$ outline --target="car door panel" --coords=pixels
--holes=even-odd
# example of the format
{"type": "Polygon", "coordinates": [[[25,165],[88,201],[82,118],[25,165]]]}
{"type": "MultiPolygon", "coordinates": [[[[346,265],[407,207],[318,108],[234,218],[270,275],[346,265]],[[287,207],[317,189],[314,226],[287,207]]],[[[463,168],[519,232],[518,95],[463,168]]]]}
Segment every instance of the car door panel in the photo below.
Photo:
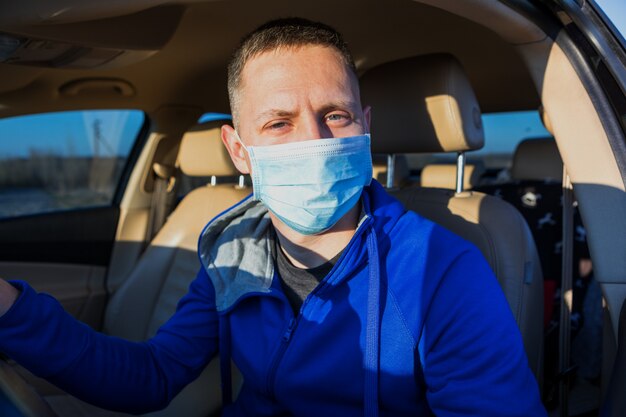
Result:
{"type": "Polygon", "coordinates": [[[0,276],[6,279],[20,279],[26,281],[38,291],[49,293],[59,300],[65,309],[71,314],[95,328],[100,328],[106,299],[106,291],[105,278],[115,236],[119,210],[113,207],[106,207],[68,211],[22,217],[0,221],[0,276]]]}

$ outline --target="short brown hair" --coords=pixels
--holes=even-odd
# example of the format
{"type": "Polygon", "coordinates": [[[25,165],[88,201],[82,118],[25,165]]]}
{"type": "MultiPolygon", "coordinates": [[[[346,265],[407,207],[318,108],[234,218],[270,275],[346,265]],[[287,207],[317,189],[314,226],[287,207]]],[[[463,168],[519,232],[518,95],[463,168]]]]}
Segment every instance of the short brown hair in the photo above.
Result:
{"type": "Polygon", "coordinates": [[[284,18],[267,22],[244,37],[232,56],[228,66],[228,91],[232,115],[236,122],[237,116],[237,92],[241,83],[241,74],[246,63],[252,58],[262,53],[285,47],[295,47],[309,45],[318,45],[331,47],[338,51],[345,65],[356,75],[356,67],[347,45],[340,33],[333,28],[325,24],[301,18],[284,18]]]}

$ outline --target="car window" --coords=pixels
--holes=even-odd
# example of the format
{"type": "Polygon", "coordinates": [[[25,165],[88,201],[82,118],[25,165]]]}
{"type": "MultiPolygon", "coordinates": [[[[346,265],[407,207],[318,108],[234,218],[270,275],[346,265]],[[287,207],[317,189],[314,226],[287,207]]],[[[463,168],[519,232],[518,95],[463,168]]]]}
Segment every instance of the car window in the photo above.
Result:
{"type": "Polygon", "coordinates": [[[144,112],[135,110],[95,110],[60,112],[13,117],[0,120],[0,218],[86,207],[110,205],[127,159],[145,120],[144,112]]]}
{"type": "Polygon", "coordinates": [[[232,116],[230,114],[211,112],[207,113],[205,113],[199,118],[198,122],[199,124],[203,123],[207,123],[212,121],[221,120],[232,120],[232,116]]]}
{"type": "MultiPolygon", "coordinates": [[[[484,128],[485,144],[482,149],[466,153],[467,163],[478,165],[484,173],[484,181],[488,183],[499,182],[508,180],[508,171],[511,167],[514,153],[517,146],[523,139],[552,137],[543,125],[538,111],[519,111],[515,112],[487,113],[482,115],[482,121],[484,128]]],[[[422,168],[428,164],[444,163],[449,164],[455,163],[456,154],[451,153],[439,153],[424,155],[408,155],[412,175],[417,176],[422,168]]]]}
{"type": "Polygon", "coordinates": [[[551,137],[551,134],[544,127],[538,111],[521,111],[519,112],[489,113],[482,116],[485,138],[485,143],[482,149],[468,153],[468,159],[476,159],[481,160],[487,169],[494,169],[511,168],[513,154],[517,146],[522,140],[532,138],[540,138],[551,137]]]}
{"type": "Polygon", "coordinates": [[[621,42],[623,47],[626,48],[626,1],[622,0],[593,0],[594,7],[601,12],[600,14],[607,24],[607,25],[614,33],[617,39],[621,42]]]}

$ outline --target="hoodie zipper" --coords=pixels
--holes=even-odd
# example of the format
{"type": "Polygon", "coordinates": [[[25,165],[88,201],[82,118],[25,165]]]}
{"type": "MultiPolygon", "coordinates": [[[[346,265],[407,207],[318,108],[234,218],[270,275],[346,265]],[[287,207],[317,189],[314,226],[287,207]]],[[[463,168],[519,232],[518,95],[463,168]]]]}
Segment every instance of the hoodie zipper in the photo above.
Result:
{"type": "Polygon", "coordinates": [[[280,345],[273,359],[268,373],[266,382],[267,386],[267,393],[274,399],[274,391],[273,387],[275,382],[276,374],[279,364],[289,344],[292,335],[299,321],[297,317],[291,318],[287,328],[283,334],[281,340],[280,345]]]}
{"type": "MultiPolygon", "coordinates": [[[[267,393],[273,398],[275,398],[274,386],[278,367],[287,349],[292,338],[293,334],[297,327],[304,310],[313,296],[326,286],[328,279],[327,279],[333,272],[332,270],[327,277],[307,296],[302,305],[297,316],[291,318],[286,329],[283,333],[279,347],[272,361],[267,377],[267,393]]],[[[363,234],[366,227],[372,219],[367,215],[360,224],[351,242],[354,241],[363,234]]],[[[282,299],[285,297],[279,297],[282,299]]]]}
{"type": "Polygon", "coordinates": [[[324,286],[320,285],[314,289],[304,301],[297,315],[291,318],[286,329],[283,333],[279,347],[272,361],[267,378],[267,392],[274,398],[274,386],[278,367],[288,347],[294,332],[297,327],[303,312],[310,299],[312,298],[319,288],[324,286]]]}

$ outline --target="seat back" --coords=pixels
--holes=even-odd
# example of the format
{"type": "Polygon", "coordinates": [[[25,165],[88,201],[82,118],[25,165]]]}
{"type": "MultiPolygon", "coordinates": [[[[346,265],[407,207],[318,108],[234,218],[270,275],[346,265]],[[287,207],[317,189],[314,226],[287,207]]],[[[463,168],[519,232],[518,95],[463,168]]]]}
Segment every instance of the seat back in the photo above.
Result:
{"type": "Polygon", "coordinates": [[[555,140],[551,138],[536,138],[534,139],[526,139],[520,142],[516,148],[513,158],[511,173],[512,179],[520,181],[553,181],[561,184],[563,173],[563,163],[558,150],[555,140]]]}
{"type": "MultiPolygon", "coordinates": [[[[526,139],[519,143],[514,153],[511,171],[512,182],[479,186],[477,190],[496,196],[511,204],[519,210],[528,224],[539,251],[542,271],[543,270],[545,303],[544,308],[544,323],[546,327],[553,316],[555,294],[560,285],[562,266],[561,252],[562,238],[562,185],[563,165],[555,140],[550,138],[526,139]]],[[[586,246],[582,225],[579,216],[575,216],[576,246],[577,251],[586,246]]]]}
{"type": "MultiPolygon", "coordinates": [[[[108,334],[136,341],[146,340],[155,334],[157,330],[175,311],[178,301],[187,292],[189,284],[196,276],[200,266],[197,255],[197,240],[203,228],[211,219],[249,194],[251,190],[230,183],[221,184],[208,185],[195,189],[185,196],[149,245],[124,283],[113,295],[107,307],[105,315],[104,331],[108,334]]],[[[183,174],[193,176],[233,177],[239,175],[221,142],[219,123],[210,123],[188,133],[183,137],[178,157],[178,163],[183,174]]],[[[158,414],[165,416],[206,416],[219,410],[221,402],[219,387],[219,367],[214,360],[198,379],[183,390],[166,409],[158,414]]]]}
{"type": "MultiPolygon", "coordinates": [[[[405,59],[380,65],[366,72],[361,80],[363,102],[372,106],[372,151],[379,153],[412,153],[463,152],[481,148],[484,140],[478,103],[460,63],[450,55],[438,54],[405,59]]],[[[443,189],[408,187],[392,193],[410,209],[434,221],[475,244],[481,251],[493,269],[507,299],[521,332],[530,367],[541,385],[543,332],[542,319],[543,302],[541,273],[537,251],[528,228],[523,218],[514,207],[494,197],[471,191],[459,193],[443,189]]]]}

